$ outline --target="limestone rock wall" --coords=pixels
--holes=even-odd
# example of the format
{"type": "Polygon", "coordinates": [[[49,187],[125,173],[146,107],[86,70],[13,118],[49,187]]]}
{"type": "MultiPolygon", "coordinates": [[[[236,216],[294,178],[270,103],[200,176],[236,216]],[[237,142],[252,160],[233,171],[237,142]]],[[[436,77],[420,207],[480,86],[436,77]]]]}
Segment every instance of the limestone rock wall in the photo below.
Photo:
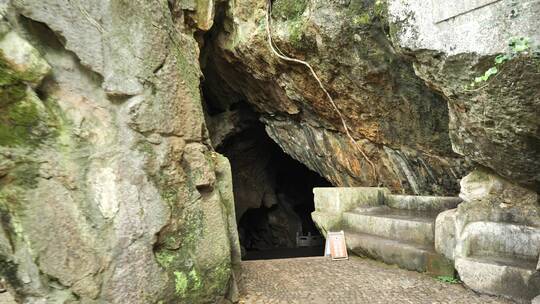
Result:
{"type": "Polygon", "coordinates": [[[244,100],[251,104],[262,116],[270,136],[289,154],[323,176],[337,186],[375,185],[380,182],[394,191],[421,194],[442,194],[457,193],[458,179],[462,176],[464,165],[460,157],[453,152],[448,134],[448,112],[446,103],[439,93],[432,90],[415,74],[412,64],[395,50],[388,37],[387,10],[385,1],[302,1],[280,0],[273,1],[272,25],[274,41],[284,53],[307,61],[312,65],[336,102],[359,145],[375,165],[379,181],[371,172],[371,167],[345,134],[340,120],[306,66],[284,62],[271,53],[267,43],[266,24],[266,1],[238,0],[224,5],[206,49],[208,56],[204,69],[212,99],[220,99],[222,111],[226,111],[233,103],[244,100]]]}
{"type": "MultiPolygon", "coordinates": [[[[22,1],[0,2],[0,196],[0,275],[6,282],[9,292],[19,301],[26,303],[212,303],[224,298],[228,290],[235,290],[232,269],[239,256],[230,168],[227,160],[212,150],[207,135],[199,89],[199,47],[193,38],[193,28],[185,25],[185,19],[198,20],[196,26],[209,21],[192,17],[198,7],[187,10],[172,1],[22,1]]],[[[199,1],[202,6],[213,8],[213,1],[199,1]]]]}
{"type": "Polygon", "coordinates": [[[540,122],[540,91],[537,86],[540,81],[540,60],[538,48],[540,41],[539,21],[540,5],[538,1],[517,1],[506,0],[497,2],[483,1],[460,1],[454,2],[436,1],[427,4],[423,1],[389,1],[390,24],[394,43],[405,53],[413,56],[415,71],[431,87],[443,94],[449,105],[449,129],[454,151],[482,165],[490,168],[498,174],[520,184],[538,191],[540,178],[539,130],[540,122]],[[471,85],[475,78],[484,75],[487,70],[494,67],[500,71],[488,80],[471,85]],[[528,39],[528,47],[521,52],[508,44],[517,38],[528,39]],[[511,54],[513,58],[501,64],[495,64],[496,55],[511,54]]]}
{"type": "Polygon", "coordinates": [[[538,196],[540,171],[539,136],[540,68],[538,18],[540,11],[540,1],[479,1],[389,1],[389,16],[392,40],[400,53],[408,54],[414,63],[415,72],[432,88],[442,93],[449,106],[449,129],[453,150],[477,164],[478,168],[461,180],[461,196],[464,201],[457,209],[445,212],[437,217],[436,250],[453,260],[462,280],[472,288],[479,291],[509,297],[526,304],[540,292],[540,273],[535,265],[540,254],[540,206],[538,196]]]}

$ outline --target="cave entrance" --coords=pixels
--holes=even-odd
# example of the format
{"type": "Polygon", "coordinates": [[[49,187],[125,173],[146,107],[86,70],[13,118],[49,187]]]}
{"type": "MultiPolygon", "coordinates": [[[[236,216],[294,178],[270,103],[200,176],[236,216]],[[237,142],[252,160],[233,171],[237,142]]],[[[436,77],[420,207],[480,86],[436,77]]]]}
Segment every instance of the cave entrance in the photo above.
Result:
{"type": "Polygon", "coordinates": [[[232,89],[227,83],[234,81],[242,81],[243,77],[233,77],[236,73],[228,62],[222,62],[214,44],[225,17],[224,6],[217,10],[215,26],[201,38],[203,46],[200,58],[204,79],[201,86],[207,124],[214,149],[229,159],[232,170],[236,217],[243,260],[320,256],[324,254],[324,239],[316,227],[310,215],[314,211],[313,188],[332,186],[328,181],[288,155],[269,137],[261,120],[259,112],[253,109],[244,95],[232,89]]]}
{"type": "Polygon", "coordinates": [[[207,118],[213,144],[216,150],[227,157],[231,163],[237,222],[243,260],[284,258],[314,256],[322,256],[324,251],[324,239],[316,227],[310,215],[314,211],[313,188],[332,186],[329,182],[319,175],[285,153],[267,134],[256,114],[250,110],[246,103],[242,102],[225,111],[217,113],[211,108],[207,108],[207,118]]]}
{"type": "Polygon", "coordinates": [[[264,129],[263,123],[255,123],[249,128],[230,138],[226,142],[218,151],[228,157],[231,163],[237,220],[240,240],[244,260],[294,257],[323,255],[324,240],[318,231],[311,217],[314,207],[312,188],[322,186],[331,186],[326,180],[283,152],[279,146],[269,138],[264,129]]]}

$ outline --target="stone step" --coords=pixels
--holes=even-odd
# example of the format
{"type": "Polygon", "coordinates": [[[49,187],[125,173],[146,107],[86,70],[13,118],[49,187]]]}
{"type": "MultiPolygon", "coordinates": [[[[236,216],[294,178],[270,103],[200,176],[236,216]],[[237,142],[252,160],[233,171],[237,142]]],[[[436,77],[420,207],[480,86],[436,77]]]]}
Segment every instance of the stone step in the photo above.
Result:
{"type": "Polygon", "coordinates": [[[509,223],[493,222],[484,222],[480,221],[471,223],[466,226],[461,236],[465,240],[461,256],[493,256],[502,257],[507,256],[519,259],[537,260],[540,249],[540,228],[509,223]]]}
{"type": "Polygon", "coordinates": [[[466,285],[475,290],[489,294],[496,295],[501,295],[516,300],[520,303],[529,303],[532,299],[540,294],[540,272],[536,270],[535,261],[518,259],[514,257],[490,257],[471,256],[464,258],[455,258],[455,266],[459,273],[461,279],[466,285]]]}
{"type": "Polygon", "coordinates": [[[351,231],[378,236],[385,238],[424,245],[433,246],[434,242],[434,232],[436,213],[426,212],[411,210],[394,209],[385,207],[368,209],[357,209],[343,214],[343,227],[351,231]]]}
{"type": "Polygon", "coordinates": [[[450,197],[428,196],[402,195],[386,195],[384,200],[384,204],[392,208],[401,209],[405,209],[423,211],[428,211],[440,213],[446,210],[457,208],[458,204],[462,202],[462,199],[458,197],[450,197]]]}
{"type": "Polygon", "coordinates": [[[418,244],[384,238],[378,236],[346,230],[345,235],[348,248],[355,254],[380,260],[388,264],[393,264],[405,269],[422,272],[426,272],[433,275],[450,276],[454,276],[454,268],[451,261],[436,253],[432,247],[418,244]]]}
{"type": "Polygon", "coordinates": [[[337,231],[341,230],[341,214],[337,213],[315,211],[311,213],[312,219],[322,234],[326,236],[329,231],[337,231]]]}

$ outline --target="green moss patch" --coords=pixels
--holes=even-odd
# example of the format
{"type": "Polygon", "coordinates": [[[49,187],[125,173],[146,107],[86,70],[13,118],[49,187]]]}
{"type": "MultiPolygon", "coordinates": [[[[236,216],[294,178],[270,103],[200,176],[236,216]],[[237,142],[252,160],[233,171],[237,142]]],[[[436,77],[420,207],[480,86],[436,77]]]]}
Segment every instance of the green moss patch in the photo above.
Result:
{"type": "Polygon", "coordinates": [[[1,108],[2,112],[0,114],[0,146],[12,147],[25,144],[32,144],[33,139],[38,142],[42,139],[35,138],[33,130],[39,125],[41,119],[39,111],[35,102],[26,98],[21,101],[13,103],[1,108]]]}
{"type": "Polygon", "coordinates": [[[289,42],[296,48],[300,48],[303,46],[304,30],[306,25],[304,21],[302,20],[294,20],[289,23],[289,42]]]}
{"type": "Polygon", "coordinates": [[[272,16],[275,18],[280,18],[284,20],[291,20],[298,19],[303,13],[307,7],[307,0],[276,0],[273,5],[272,10],[272,16]]]}
{"type": "Polygon", "coordinates": [[[375,1],[370,1],[366,2],[358,1],[352,1],[348,9],[347,13],[350,17],[351,21],[351,25],[355,27],[371,27],[369,26],[385,27],[387,24],[386,20],[387,18],[387,0],[377,0],[375,1]]]}
{"type": "Polygon", "coordinates": [[[201,271],[196,267],[186,270],[177,270],[172,273],[174,280],[176,296],[186,303],[198,303],[207,302],[217,295],[220,294],[224,294],[228,286],[231,275],[231,268],[228,262],[225,262],[213,268],[201,271]]]}

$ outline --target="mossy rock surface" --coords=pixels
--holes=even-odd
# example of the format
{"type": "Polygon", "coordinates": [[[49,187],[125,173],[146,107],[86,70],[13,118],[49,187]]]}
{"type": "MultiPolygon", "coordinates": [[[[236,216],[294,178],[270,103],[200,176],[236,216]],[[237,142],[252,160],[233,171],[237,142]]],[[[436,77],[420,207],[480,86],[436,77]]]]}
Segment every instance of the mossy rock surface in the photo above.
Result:
{"type": "Polygon", "coordinates": [[[307,0],[277,0],[273,3],[272,10],[272,16],[275,18],[280,18],[286,20],[291,20],[299,18],[307,8],[307,0]]]}

